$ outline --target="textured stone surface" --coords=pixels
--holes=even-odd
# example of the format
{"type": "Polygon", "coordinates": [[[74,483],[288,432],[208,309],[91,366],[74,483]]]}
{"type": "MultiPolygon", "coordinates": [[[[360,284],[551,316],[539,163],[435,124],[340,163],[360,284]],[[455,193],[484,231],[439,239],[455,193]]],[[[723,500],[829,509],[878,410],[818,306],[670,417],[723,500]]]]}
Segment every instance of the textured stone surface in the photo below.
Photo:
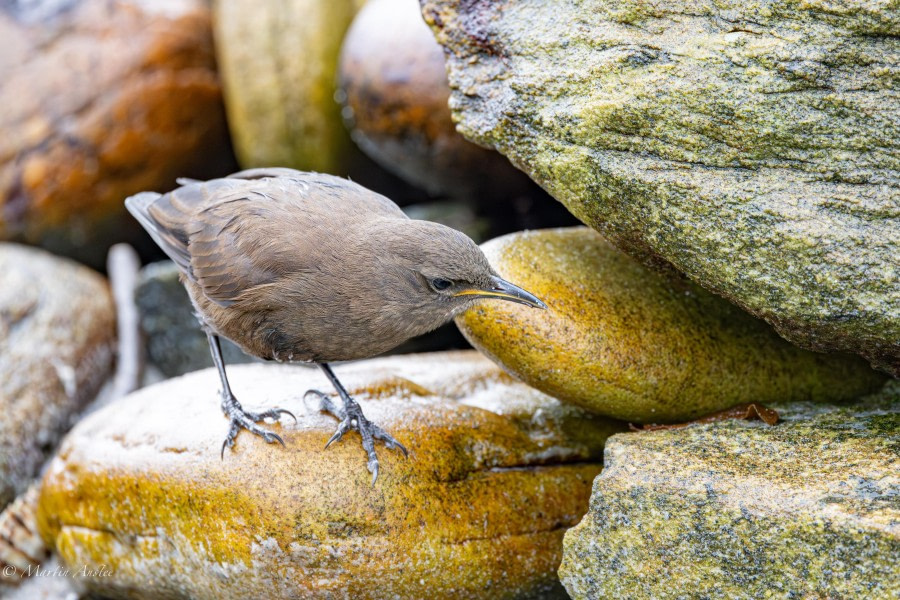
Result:
{"type": "Polygon", "coordinates": [[[508,302],[486,302],[457,317],[457,324],[474,345],[525,382],[553,396],[602,414],[638,422],[677,422],[742,403],[787,400],[831,401],[852,398],[876,389],[885,378],[854,355],[828,355],[802,350],[781,339],[767,324],[677,275],[657,273],[621,252],[588,227],[580,227],[511,234],[483,244],[482,249],[500,275],[539,296],[550,308],[544,312],[508,302]]]}
{"type": "Polygon", "coordinates": [[[358,13],[346,35],[341,52],[339,72],[345,119],[358,146],[386,169],[435,195],[445,194],[458,198],[496,200],[500,197],[507,198],[530,189],[531,182],[503,156],[468,141],[456,132],[448,105],[449,92],[443,52],[420,15],[417,0],[370,0],[358,13]]]}
{"type": "Polygon", "coordinates": [[[102,277],[86,268],[39,250],[3,242],[0,246],[0,272],[3,284],[0,288],[0,509],[26,488],[79,409],[92,399],[111,369],[114,349],[115,327],[114,305],[106,283],[102,277]]]}
{"type": "Polygon", "coordinates": [[[286,449],[243,433],[222,461],[218,455],[228,425],[219,408],[216,371],[205,370],[142,390],[84,419],[69,435],[45,476],[38,517],[43,536],[52,542],[65,565],[108,565],[113,575],[87,580],[88,588],[105,597],[152,598],[249,598],[264,589],[268,598],[478,598],[551,597],[561,593],[557,577],[563,531],[582,517],[606,437],[622,426],[569,407],[515,381],[474,351],[386,358],[337,367],[338,374],[369,416],[410,448],[410,459],[380,447],[381,473],[374,488],[355,432],[327,450],[322,449],[337,425],[333,418],[304,408],[302,397],[307,387],[330,389],[318,370],[276,365],[240,365],[229,370],[234,393],[249,407],[280,405],[298,415],[298,425],[287,419],[271,428],[284,437],[286,449]]]}
{"type": "Polygon", "coordinates": [[[900,572],[897,567],[900,550],[900,387],[893,381],[885,392],[844,408],[798,403],[779,406],[784,421],[774,427],[748,422],[729,421],[672,431],[616,435],[608,441],[603,474],[595,480],[590,510],[580,524],[567,532],[560,577],[573,599],[662,598],[754,599],[761,598],[895,598],[900,596],[900,572]]]}
{"type": "Polygon", "coordinates": [[[649,2],[645,0],[538,1],[422,0],[423,14],[447,51],[452,108],[461,134],[505,154],[580,218],[626,250],[656,265],[669,263],[699,283],[772,323],[786,338],[809,348],[858,352],[889,372],[900,373],[900,286],[897,279],[900,242],[900,97],[897,66],[900,61],[900,14],[891,3],[869,0],[835,3],[822,0],[750,0],[649,2]]]}
{"type": "Polygon", "coordinates": [[[261,2],[254,0],[214,1],[216,50],[224,82],[229,125],[238,158],[243,167],[281,166],[339,174],[346,174],[349,158],[347,152],[352,146],[340,115],[340,107],[335,100],[337,64],[341,41],[361,0],[290,0],[279,2],[261,2]]]}
{"type": "Polygon", "coordinates": [[[145,189],[169,190],[177,176],[203,177],[228,171],[233,163],[213,56],[209,10],[203,0],[169,0],[163,3],[148,0],[0,2],[0,39],[4,39],[0,60],[0,131],[0,238],[39,244],[102,266],[110,242],[138,238],[140,229],[125,212],[122,198],[145,189]]]}

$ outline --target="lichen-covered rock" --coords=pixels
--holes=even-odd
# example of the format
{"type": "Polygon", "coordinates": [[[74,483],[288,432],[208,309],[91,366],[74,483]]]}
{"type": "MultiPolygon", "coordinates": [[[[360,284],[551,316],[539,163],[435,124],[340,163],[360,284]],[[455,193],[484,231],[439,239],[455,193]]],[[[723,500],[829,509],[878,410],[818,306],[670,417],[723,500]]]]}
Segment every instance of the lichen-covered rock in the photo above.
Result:
{"type": "Polygon", "coordinates": [[[125,211],[122,198],[144,189],[168,190],[178,176],[204,177],[227,172],[233,163],[213,53],[209,8],[204,0],[168,0],[165,4],[150,0],[73,0],[0,3],[0,82],[0,234],[0,238],[29,242],[101,266],[111,242],[138,238],[141,229],[125,211]]]}
{"type": "Polygon", "coordinates": [[[0,246],[0,380],[0,509],[26,488],[79,409],[92,399],[111,370],[115,338],[115,316],[113,302],[106,283],[101,276],[80,265],[50,255],[44,251],[3,242],[0,246]]]}
{"type": "Polygon", "coordinates": [[[900,597],[900,460],[896,451],[900,442],[900,387],[893,381],[882,393],[845,409],[800,403],[779,406],[783,421],[775,427],[755,423],[731,421],[662,432],[616,435],[607,443],[604,472],[594,482],[590,511],[578,526],[567,531],[560,578],[574,599],[686,598],[730,599],[783,598],[825,598],[860,599],[900,597]]]}
{"type": "Polygon", "coordinates": [[[591,0],[584,2],[422,0],[424,16],[447,51],[452,107],[461,134],[501,151],[579,217],[619,246],[649,262],[669,263],[708,289],[726,297],[773,324],[785,338],[811,349],[858,352],[889,373],[900,374],[900,109],[900,87],[897,74],[900,15],[889,3],[861,0],[836,3],[819,0],[739,0],[705,1],[591,0]]]}
{"type": "Polygon", "coordinates": [[[340,106],[335,102],[337,62],[343,36],[362,0],[289,0],[277,2],[261,2],[254,0],[232,0],[214,2],[216,50],[225,88],[225,100],[235,150],[242,167],[283,166],[306,170],[343,174],[348,170],[348,150],[353,147],[341,119],[340,106]]]}
{"type": "Polygon", "coordinates": [[[277,365],[239,365],[229,370],[233,390],[247,407],[278,405],[293,411],[300,421],[270,426],[285,440],[286,448],[241,432],[234,449],[218,456],[228,425],[218,406],[216,371],[209,369],[146,388],[84,419],[68,436],[44,478],[38,516],[39,526],[65,565],[106,566],[111,574],[87,579],[87,588],[105,597],[152,598],[249,598],[264,590],[267,598],[476,598],[551,597],[562,592],[556,576],[563,532],[584,515],[592,479],[599,473],[603,441],[622,426],[569,407],[515,381],[474,351],[385,358],[338,367],[338,374],[371,418],[410,448],[410,458],[380,447],[381,474],[373,487],[356,433],[325,450],[337,421],[303,405],[303,392],[311,387],[329,390],[319,370],[277,365]]]}
{"type": "Polygon", "coordinates": [[[383,167],[435,195],[444,194],[459,198],[508,198],[529,189],[533,184],[503,156],[466,140],[455,129],[447,102],[450,95],[443,53],[420,14],[417,0],[369,0],[356,16],[344,40],[339,65],[339,78],[345,119],[358,146],[383,167]]]}
{"type": "MultiPolygon", "coordinates": [[[[141,269],[134,295],[140,318],[140,326],[144,336],[148,359],[165,375],[171,377],[213,366],[207,336],[200,326],[186,289],[179,279],[179,269],[173,262],[167,260],[148,265],[141,269]]],[[[229,340],[222,338],[221,345],[226,364],[255,361],[229,340]]]]}
{"type": "Polygon", "coordinates": [[[555,397],[605,415],[637,422],[680,422],[741,403],[798,400],[830,401],[853,398],[876,389],[886,379],[854,355],[827,355],[796,348],[778,336],[770,326],[680,276],[655,272],[619,251],[588,227],[582,227],[511,234],[486,243],[481,247],[500,275],[535,294],[550,307],[542,312],[509,302],[485,302],[457,317],[457,323],[470,342],[523,381],[555,397]]]}

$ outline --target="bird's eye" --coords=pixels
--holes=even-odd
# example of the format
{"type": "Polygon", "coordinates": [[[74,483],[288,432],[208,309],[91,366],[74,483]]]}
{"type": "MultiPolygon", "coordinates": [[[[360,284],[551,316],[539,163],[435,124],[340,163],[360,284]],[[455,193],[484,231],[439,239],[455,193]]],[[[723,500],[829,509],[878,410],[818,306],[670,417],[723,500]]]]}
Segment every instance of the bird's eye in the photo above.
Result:
{"type": "Polygon", "coordinates": [[[431,280],[431,285],[434,289],[438,291],[442,291],[447,289],[452,286],[452,282],[446,279],[440,278],[435,278],[431,280]]]}

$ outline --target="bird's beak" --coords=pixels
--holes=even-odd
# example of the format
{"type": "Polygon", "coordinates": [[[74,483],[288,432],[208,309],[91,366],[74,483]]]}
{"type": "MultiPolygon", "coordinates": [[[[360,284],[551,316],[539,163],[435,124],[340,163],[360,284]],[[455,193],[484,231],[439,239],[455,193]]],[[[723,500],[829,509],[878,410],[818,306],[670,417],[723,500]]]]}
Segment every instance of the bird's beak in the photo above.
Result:
{"type": "Polygon", "coordinates": [[[523,289],[497,276],[491,276],[491,287],[487,289],[474,289],[464,290],[454,295],[461,296],[472,295],[481,298],[496,298],[518,303],[535,308],[546,309],[548,306],[535,296],[523,289]]]}

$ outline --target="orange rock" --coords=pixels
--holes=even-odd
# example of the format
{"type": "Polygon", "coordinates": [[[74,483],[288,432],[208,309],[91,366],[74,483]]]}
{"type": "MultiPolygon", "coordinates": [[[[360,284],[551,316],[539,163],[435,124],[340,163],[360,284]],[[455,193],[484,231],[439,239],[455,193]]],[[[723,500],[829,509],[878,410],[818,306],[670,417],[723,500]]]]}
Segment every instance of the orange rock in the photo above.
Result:
{"type": "Polygon", "coordinates": [[[84,419],[67,438],[44,478],[38,517],[40,530],[68,567],[98,570],[104,564],[110,573],[84,580],[90,590],[105,597],[153,598],[164,597],[247,598],[265,596],[269,598],[481,598],[548,597],[561,592],[557,577],[563,533],[586,512],[593,478],[600,472],[603,443],[623,424],[588,415],[515,381],[474,351],[387,357],[338,367],[340,377],[371,417],[410,448],[410,458],[381,448],[382,473],[373,488],[357,433],[324,450],[337,421],[303,405],[303,392],[311,387],[329,390],[319,371],[291,366],[244,364],[230,368],[231,385],[247,407],[279,405],[296,413],[299,423],[286,419],[270,427],[285,439],[285,449],[244,433],[222,461],[218,454],[227,428],[217,397],[218,378],[214,369],[199,371],[140,391],[84,419]]]}
{"type": "Polygon", "coordinates": [[[138,233],[126,216],[122,202],[127,195],[146,189],[169,189],[177,176],[210,176],[226,172],[233,165],[213,55],[209,8],[200,0],[173,0],[161,5],[145,0],[104,1],[83,0],[50,16],[24,7],[0,10],[0,36],[4,41],[4,51],[0,56],[0,129],[5,133],[0,139],[0,239],[13,239],[42,245],[100,264],[110,243],[138,233]]]}

